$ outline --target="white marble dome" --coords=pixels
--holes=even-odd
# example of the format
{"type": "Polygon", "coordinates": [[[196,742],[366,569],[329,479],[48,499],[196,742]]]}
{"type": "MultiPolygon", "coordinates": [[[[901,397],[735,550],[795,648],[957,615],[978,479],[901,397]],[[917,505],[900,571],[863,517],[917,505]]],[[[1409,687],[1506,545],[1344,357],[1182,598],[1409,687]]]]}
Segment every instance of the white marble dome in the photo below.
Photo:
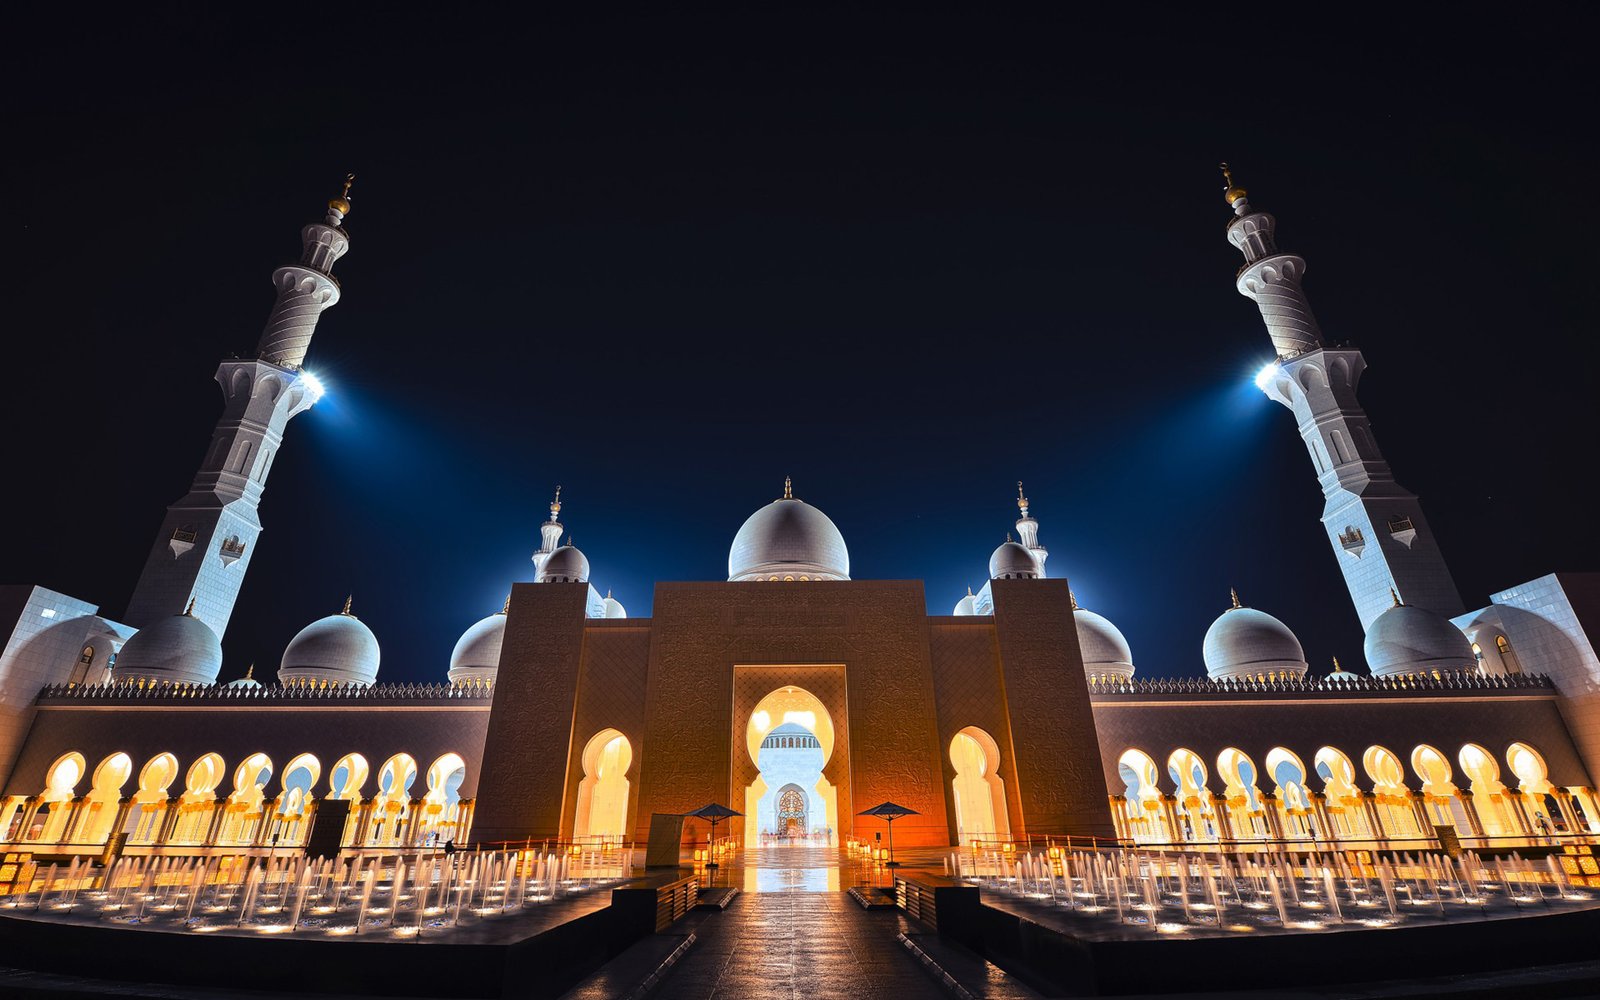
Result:
{"type": "Polygon", "coordinates": [[[1397,604],[1378,616],[1367,631],[1364,643],[1364,654],[1373,677],[1394,676],[1437,670],[1457,672],[1476,668],[1477,662],[1468,639],[1462,631],[1444,617],[1419,607],[1397,604]]]}
{"type": "Polygon", "coordinates": [[[1208,675],[1214,680],[1258,678],[1273,675],[1303,677],[1309,668],[1299,641],[1286,625],[1270,614],[1236,604],[1213,622],[1204,639],[1203,656],[1208,675]]]}
{"type": "Polygon", "coordinates": [[[1089,676],[1108,674],[1130,679],[1136,671],[1131,656],[1131,649],[1125,637],[1115,625],[1103,616],[1081,608],[1074,608],[1074,616],[1085,672],[1089,676]]]}
{"type": "Polygon", "coordinates": [[[124,643],[117,657],[112,674],[113,681],[129,681],[164,682],[207,685],[215,683],[222,664],[223,655],[219,637],[203,622],[187,612],[158,621],[138,631],[124,643]]]}
{"type": "Polygon", "coordinates": [[[970,591],[958,601],[953,609],[952,614],[958,616],[970,616],[976,614],[976,598],[970,591]]]}
{"type": "Polygon", "coordinates": [[[543,583],[557,582],[570,583],[588,583],[590,569],[589,562],[582,552],[569,543],[554,550],[545,561],[540,569],[536,582],[543,583]]]}
{"type": "Polygon", "coordinates": [[[493,682],[496,677],[507,618],[506,612],[502,611],[479,620],[466,630],[458,640],[451,654],[448,679],[452,684],[479,682],[493,682]]]}
{"type": "Polygon", "coordinates": [[[604,617],[608,619],[622,619],[627,617],[627,612],[624,606],[618,601],[613,598],[609,591],[603,601],[605,613],[604,617]]]}
{"type": "Polygon", "coordinates": [[[261,683],[253,678],[253,664],[245,676],[233,680],[223,685],[226,689],[241,690],[246,690],[257,689],[262,687],[261,683]]]}
{"type": "Polygon", "coordinates": [[[1037,560],[1027,548],[1018,542],[1008,540],[1000,545],[992,554],[989,563],[990,579],[1037,579],[1042,576],[1037,560]]]}
{"type": "Polygon", "coordinates": [[[376,681],[380,658],[379,644],[371,629],[349,612],[347,603],[345,611],[313,622],[300,631],[285,648],[278,675],[283,685],[371,685],[376,681]]]}
{"type": "Polygon", "coordinates": [[[849,555],[842,534],[828,516],[817,508],[789,495],[759,509],[746,520],[736,535],[729,552],[729,581],[849,580],[849,555]]]}

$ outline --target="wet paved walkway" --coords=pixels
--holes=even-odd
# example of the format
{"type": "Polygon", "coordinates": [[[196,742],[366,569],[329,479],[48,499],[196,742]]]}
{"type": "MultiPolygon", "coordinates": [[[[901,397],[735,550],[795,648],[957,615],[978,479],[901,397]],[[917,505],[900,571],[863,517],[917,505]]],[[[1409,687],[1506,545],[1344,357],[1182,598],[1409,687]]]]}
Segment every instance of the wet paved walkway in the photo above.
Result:
{"type": "Polygon", "coordinates": [[[898,911],[865,911],[842,891],[743,892],[724,912],[700,915],[691,928],[699,940],[661,984],[654,997],[705,1000],[841,998],[913,1000],[947,996],[896,937],[910,926],[898,911]]]}

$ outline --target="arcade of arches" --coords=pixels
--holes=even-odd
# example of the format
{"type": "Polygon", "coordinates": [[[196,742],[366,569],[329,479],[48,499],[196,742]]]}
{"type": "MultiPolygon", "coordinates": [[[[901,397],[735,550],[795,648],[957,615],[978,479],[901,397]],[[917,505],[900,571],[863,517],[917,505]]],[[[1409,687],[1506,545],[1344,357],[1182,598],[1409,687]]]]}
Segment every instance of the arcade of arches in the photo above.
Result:
{"type": "Polygon", "coordinates": [[[1497,838],[1529,839],[1555,835],[1600,833],[1600,807],[1591,788],[1553,786],[1542,755],[1529,743],[1513,742],[1500,757],[1484,746],[1468,742],[1452,757],[1437,747],[1421,743],[1405,755],[1376,744],[1355,757],[1331,745],[1318,749],[1309,767],[1293,750],[1274,746],[1258,765],[1245,751],[1229,747],[1216,756],[1214,779],[1201,755],[1184,747],[1171,752],[1163,767],[1144,750],[1129,747],[1119,756],[1117,769],[1125,789],[1110,799],[1118,836],[1144,844],[1224,844],[1274,840],[1373,845],[1432,840],[1435,827],[1452,827],[1463,843],[1491,847],[1497,838]],[[1516,781],[1508,786],[1505,771],[1516,781]]]}
{"type": "Polygon", "coordinates": [[[325,774],[323,763],[309,752],[296,755],[281,768],[282,780],[274,783],[278,769],[267,753],[252,753],[231,767],[219,753],[205,753],[184,767],[174,753],[160,752],[139,766],[133,789],[134,762],[126,752],[112,753],[90,770],[82,753],[71,751],[61,755],[48,770],[44,788],[34,796],[10,795],[0,802],[0,828],[7,843],[64,854],[99,854],[124,834],[123,848],[135,849],[160,847],[201,854],[212,849],[291,848],[305,845],[316,816],[331,801],[350,803],[332,815],[342,815],[341,846],[351,849],[405,847],[465,839],[474,804],[458,795],[467,770],[464,757],[451,751],[436,758],[424,772],[409,754],[395,754],[374,771],[360,753],[345,754],[325,774]]]}

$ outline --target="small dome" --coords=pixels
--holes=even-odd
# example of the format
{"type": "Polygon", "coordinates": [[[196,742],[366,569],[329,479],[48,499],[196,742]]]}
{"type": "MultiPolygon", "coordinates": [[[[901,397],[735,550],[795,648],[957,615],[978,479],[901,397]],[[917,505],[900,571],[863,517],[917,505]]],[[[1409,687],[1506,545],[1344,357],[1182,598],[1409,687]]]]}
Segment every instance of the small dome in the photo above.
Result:
{"type": "Polygon", "coordinates": [[[1074,616],[1086,675],[1111,674],[1130,679],[1135,671],[1128,642],[1114,624],[1099,614],[1075,607],[1074,616]]]}
{"type": "Polygon", "coordinates": [[[1360,677],[1356,673],[1337,669],[1321,678],[1322,685],[1329,687],[1343,687],[1358,681],[1360,677]]]}
{"type": "Polygon", "coordinates": [[[471,626],[458,640],[451,654],[448,679],[453,685],[471,682],[493,682],[497,673],[507,617],[506,612],[502,611],[482,619],[471,626]]]}
{"type": "Polygon", "coordinates": [[[215,683],[223,658],[219,637],[205,623],[187,612],[159,621],[137,632],[123,644],[113,669],[113,681],[138,680],[207,685],[215,683]]]}
{"type": "Polygon", "coordinates": [[[233,680],[223,685],[225,688],[239,690],[255,689],[263,687],[260,683],[253,678],[253,663],[244,676],[233,680]]]}
{"type": "Polygon", "coordinates": [[[536,582],[543,583],[557,582],[570,583],[586,583],[589,578],[589,562],[582,552],[572,545],[568,544],[559,547],[552,552],[542,565],[536,582]]]}
{"type": "Polygon", "coordinates": [[[285,648],[279,672],[280,682],[287,686],[292,684],[331,685],[370,685],[376,681],[380,658],[379,644],[373,632],[349,611],[347,602],[345,611],[316,621],[302,629],[285,648]]]}
{"type": "Polygon", "coordinates": [[[989,567],[991,579],[1038,579],[1041,575],[1039,565],[1030,551],[1023,545],[1015,541],[1007,540],[996,549],[990,558],[989,567]]]}
{"type": "Polygon", "coordinates": [[[1364,652],[1371,674],[1378,677],[1400,675],[1437,670],[1454,672],[1476,668],[1477,662],[1467,636],[1446,618],[1419,607],[1397,604],[1376,617],[1368,630],[1364,644],[1364,652]]]}
{"type": "Polygon", "coordinates": [[[849,557],[845,541],[835,524],[819,509],[791,496],[786,485],[786,496],[759,509],[746,520],[737,533],[729,552],[729,581],[784,580],[849,580],[849,557]]]}
{"type": "Polygon", "coordinates": [[[1276,673],[1302,677],[1308,670],[1302,647],[1290,629],[1278,619],[1261,611],[1240,605],[1236,604],[1216,619],[1204,637],[1203,656],[1208,675],[1215,680],[1253,678],[1276,673]]]}
{"type": "Polygon", "coordinates": [[[958,616],[968,616],[976,614],[976,599],[974,595],[969,593],[960,599],[955,606],[952,614],[958,616]]]}
{"type": "Polygon", "coordinates": [[[620,619],[628,617],[625,607],[618,601],[613,598],[608,592],[603,602],[605,613],[604,617],[608,619],[620,619]]]}

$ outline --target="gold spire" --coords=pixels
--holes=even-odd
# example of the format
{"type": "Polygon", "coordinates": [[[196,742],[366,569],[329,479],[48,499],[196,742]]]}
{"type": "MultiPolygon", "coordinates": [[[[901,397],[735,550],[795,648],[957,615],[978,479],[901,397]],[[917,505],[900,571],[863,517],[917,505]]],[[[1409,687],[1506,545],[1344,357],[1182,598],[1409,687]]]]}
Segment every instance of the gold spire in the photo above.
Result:
{"type": "Polygon", "coordinates": [[[328,202],[329,209],[346,217],[351,212],[350,191],[355,177],[354,173],[348,173],[343,183],[341,194],[328,202]]]}
{"type": "Polygon", "coordinates": [[[1233,205],[1240,199],[1246,197],[1247,193],[1245,189],[1236,185],[1233,180],[1231,170],[1226,162],[1221,162],[1219,166],[1225,179],[1225,199],[1229,205],[1233,205]]]}
{"type": "Polygon", "coordinates": [[[792,486],[792,482],[790,477],[786,476],[784,484],[784,491],[782,499],[789,500],[793,499],[792,486]]]}
{"type": "Polygon", "coordinates": [[[1240,609],[1244,607],[1242,604],[1235,588],[1230,587],[1230,594],[1232,605],[1231,609],[1240,609]]]}
{"type": "Polygon", "coordinates": [[[245,680],[252,680],[253,678],[254,663],[251,663],[247,669],[247,673],[243,676],[245,680]]]}
{"type": "Polygon", "coordinates": [[[511,595],[508,593],[503,606],[499,613],[503,615],[508,614],[511,599],[511,595]]]}
{"type": "Polygon", "coordinates": [[[346,615],[353,616],[351,611],[353,595],[347,595],[341,614],[346,615]]]}
{"type": "Polygon", "coordinates": [[[1337,656],[1333,656],[1332,660],[1334,668],[1334,673],[1342,673],[1342,668],[1337,656]]]}
{"type": "Polygon", "coordinates": [[[183,614],[187,616],[193,617],[193,612],[196,601],[196,597],[192,596],[183,614]]]}
{"type": "Polygon", "coordinates": [[[1025,517],[1027,515],[1029,507],[1029,502],[1024,493],[1023,488],[1023,483],[1019,480],[1017,484],[1018,490],[1018,496],[1017,505],[1025,517]]]}
{"type": "Polygon", "coordinates": [[[1012,537],[1009,531],[1005,533],[1005,542],[1008,543],[1012,542],[1012,537]]]}
{"type": "Polygon", "coordinates": [[[612,592],[609,586],[607,592],[604,598],[608,600],[612,599],[612,592]]]}
{"type": "Polygon", "coordinates": [[[550,514],[550,520],[553,522],[557,521],[562,506],[560,496],[562,487],[558,484],[555,490],[554,498],[549,508],[550,514]]]}
{"type": "Polygon", "coordinates": [[[1390,586],[1390,592],[1394,607],[1398,607],[1403,606],[1403,603],[1399,597],[1395,588],[1396,587],[1390,586]]]}
{"type": "Polygon", "coordinates": [[[967,596],[970,597],[975,596],[969,583],[967,587],[967,596]]]}
{"type": "Polygon", "coordinates": [[[1080,609],[1073,590],[1069,588],[1069,598],[1072,610],[1076,611],[1080,609]]]}

